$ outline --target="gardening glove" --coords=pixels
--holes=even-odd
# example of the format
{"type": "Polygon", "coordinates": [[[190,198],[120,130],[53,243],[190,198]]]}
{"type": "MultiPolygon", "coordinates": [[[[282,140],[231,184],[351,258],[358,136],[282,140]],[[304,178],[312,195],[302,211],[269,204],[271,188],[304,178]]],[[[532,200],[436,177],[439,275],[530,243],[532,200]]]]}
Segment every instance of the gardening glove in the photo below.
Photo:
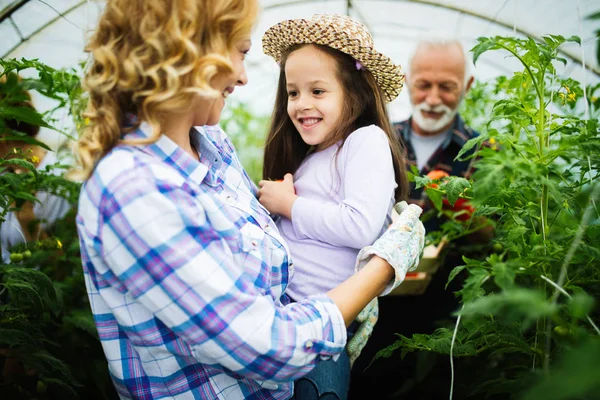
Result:
{"type": "Polygon", "coordinates": [[[374,298],[361,312],[356,319],[360,324],[356,331],[347,344],[346,348],[349,358],[351,367],[362,351],[371,335],[374,327],[378,319],[378,315],[379,311],[377,298],[374,298]]]}
{"type": "Polygon", "coordinates": [[[388,294],[404,280],[406,273],[410,270],[414,270],[418,265],[424,245],[425,228],[419,219],[422,209],[418,206],[413,204],[408,205],[404,200],[394,206],[399,216],[373,245],[364,248],[358,253],[355,271],[361,270],[374,255],[378,256],[386,260],[395,269],[395,278],[386,287],[380,296],[388,294]]]}

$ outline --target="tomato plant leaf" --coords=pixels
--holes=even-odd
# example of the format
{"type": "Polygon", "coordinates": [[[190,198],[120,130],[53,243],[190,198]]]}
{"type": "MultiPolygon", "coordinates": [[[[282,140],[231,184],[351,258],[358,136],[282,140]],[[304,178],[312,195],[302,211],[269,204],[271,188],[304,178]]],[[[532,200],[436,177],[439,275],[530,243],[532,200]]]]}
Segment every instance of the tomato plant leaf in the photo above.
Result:
{"type": "Polygon", "coordinates": [[[466,265],[462,265],[454,268],[450,273],[447,280],[445,287],[446,290],[448,286],[452,280],[454,280],[457,275],[467,267],[466,265]]]}
{"type": "Polygon", "coordinates": [[[425,191],[428,197],[432,202],[437,210],[441,210],[443,202],[443,197],[442,193],[435,189],[431,188],[426,188],[425,191]]]}
{"type": "Polygon", "coordinates": [[[464,193],[465,189],[469,189],[471,186],[471,184],[466,178],[451,176],[445,186],[446,194],[449,203],[453,206],[458,198],[464,193]]]}
{"type": "Polygon", "coordinates": [[[594,299],[585,292],[578,292],[572,296],[568,303],[567,302],[568,309],[572,316],[579,319],[582,319],[589,315],[593,307],[594,303],[594,299]]]}

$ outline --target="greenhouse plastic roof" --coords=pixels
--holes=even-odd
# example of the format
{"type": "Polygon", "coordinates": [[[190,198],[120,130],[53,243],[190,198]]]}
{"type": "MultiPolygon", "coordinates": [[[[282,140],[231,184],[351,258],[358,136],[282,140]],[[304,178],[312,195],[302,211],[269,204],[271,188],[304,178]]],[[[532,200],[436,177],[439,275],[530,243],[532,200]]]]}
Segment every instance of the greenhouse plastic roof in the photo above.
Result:
{"type": "MultiPolygon", "coordinates": [[[[263,55],[260,44],[262,35],[270,26],[284,19],[309,17],[316,13],[332,13],[347,14],[364,23],[372,33],[377,48],[401,65],[406,63],[418,39],[426,35],[453,37],[460,40],[468,50],[474,46],[478,37],[500,35],[538,38],[550,34],[581,37],[583,47],[571,42],[560,49],[569,60],[576,60],[558,71],[561,76],[573,78],[588,84],[600,82],[600,66],[596,59],[596,30],[600,30],[600,20],[591,20],[586,17],[600,10],[600,1],[594,0],[412,0],[260,0],[262,11],[253,36],[254,45],[247,59],[249,84],[231,97],[247,103],[255,113],[265,115],[270,113],[274,98],[278,69],[274,61],[263,55]],[[584,74],[582,59],[587,69],[584,74]]],[[[83,51],[85,40],[92,31],[104,4],[103,0],[0,0],[0,55],[4,58],[36,58],[55,68],[75,67],[88,57],[83,51]]],[[[483,54],[474,70],[476,79],[485,81],[521,69],[517,61],[498,51],[483,54]]],[[[397,120],[405,117],[411,112],[405,90],[390,106],[391,119],[397,120]]],[[[44,108],[43,98],[37,107],[44,108]]]]}

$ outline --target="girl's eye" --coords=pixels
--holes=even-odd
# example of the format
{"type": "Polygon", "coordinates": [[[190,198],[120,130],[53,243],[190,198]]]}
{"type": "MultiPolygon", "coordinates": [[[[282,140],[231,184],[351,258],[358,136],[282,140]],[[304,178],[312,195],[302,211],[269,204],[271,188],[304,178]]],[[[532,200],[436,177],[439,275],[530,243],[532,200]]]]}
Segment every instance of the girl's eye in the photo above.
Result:
{"type": "Polygon", "coordinates": [[[292,98],[297,96],[298,93],[295,91],[289,91],[288,93],[288,97],[292,98]]]}
{"type": "Polygon", "coordinates": [[[320,95],[324,93],[324,90],[320,89],[314,89],[313,92],[314,95],[320,95]]]}
{"type": "Polygon", "coordinates": [[[242,54],[242,58],[245,59],[245,58],[249,53],[250,50],[248,49],[244,50],[241,50],[240,53],[242,54]]]}

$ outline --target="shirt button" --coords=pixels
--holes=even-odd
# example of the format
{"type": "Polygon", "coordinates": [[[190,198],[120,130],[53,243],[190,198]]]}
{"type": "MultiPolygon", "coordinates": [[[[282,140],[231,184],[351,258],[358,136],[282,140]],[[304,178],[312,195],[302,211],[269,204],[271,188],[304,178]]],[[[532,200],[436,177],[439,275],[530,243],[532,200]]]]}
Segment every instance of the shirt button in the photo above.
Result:
{"type": "Polygon", "coordinates": [[[263,383],[262,381],[261,387],[268,390],[275,390],[279,389],[279,385],[273,382],[269,381],[264,381],[263,383]]]}
{"type": "Polygon", "coordinates": [[[253,247],[257,247],[258,245],[257,241],[253,240],[251,243],[253,247]]]}

